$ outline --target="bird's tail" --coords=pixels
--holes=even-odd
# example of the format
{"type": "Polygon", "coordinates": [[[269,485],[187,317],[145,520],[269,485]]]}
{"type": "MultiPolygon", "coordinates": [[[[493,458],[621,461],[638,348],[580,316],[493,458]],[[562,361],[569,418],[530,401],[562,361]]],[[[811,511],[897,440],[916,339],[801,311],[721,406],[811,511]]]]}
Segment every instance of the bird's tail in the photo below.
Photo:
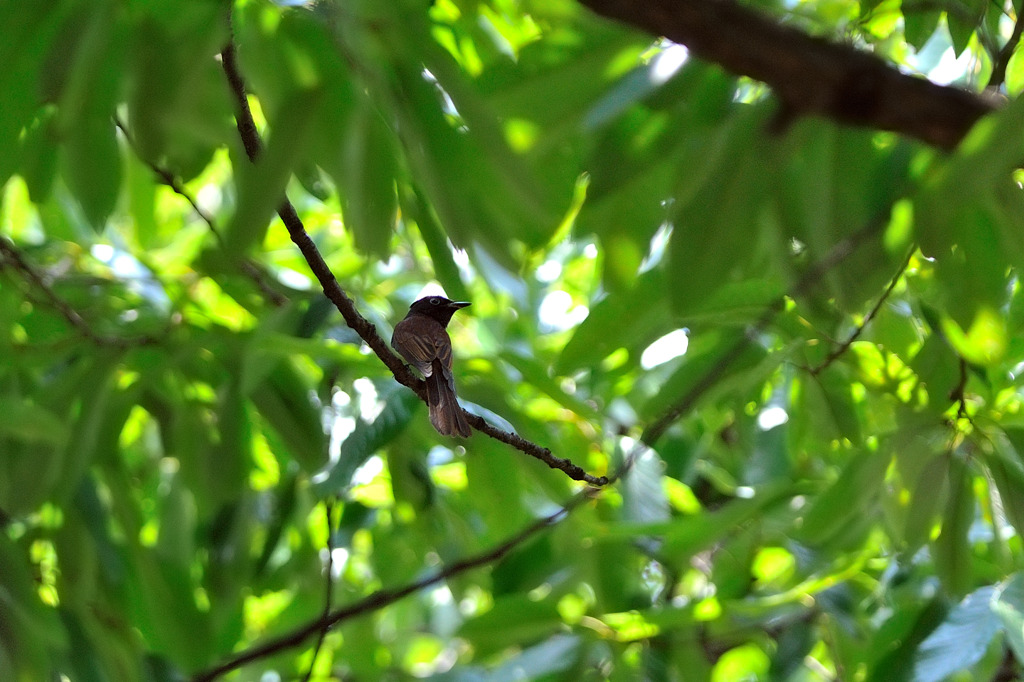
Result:
{"type": "Polygon", "coordinates": [[[430,422],[440,434],[467,437],[471,436],[471,429],[458,402],[454,389],[445,379],[442,372],[436,371],[426,378],[426,383],[428,394],[428,405],[430,422]]]}

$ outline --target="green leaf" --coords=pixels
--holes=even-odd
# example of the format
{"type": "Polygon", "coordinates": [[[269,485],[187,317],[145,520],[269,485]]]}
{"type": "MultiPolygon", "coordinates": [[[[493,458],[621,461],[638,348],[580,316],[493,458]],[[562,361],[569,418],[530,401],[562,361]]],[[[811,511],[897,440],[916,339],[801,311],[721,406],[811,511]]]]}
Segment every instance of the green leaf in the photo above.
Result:
{"type": "Polygon", "coordinates": [[[42,111],[26,130],[21,141],[19,171],[26,183],[32,201],[38,204],[46,201],[51,192],[58,165],[58,146],[54,120],[56,112],[53,108],[42,111]]]}
{"type": "Polygon", "coordinates": [[[736,325],[752,323],[764,315],[766,310],[779,302],[784,293],[783,283],[779,280],[764,278],[754,278],[731,282],[727,282],[706,297],[689,308],[680,318],[688,324],[701,325],[736,325]]]}
{"type": "Polygon", "coordinates": [[[795,493],[793,486],[786,480],[765,485],[757,489],[752,497],[732,499],[716,510],[657,524],[632,525],[626,524],[609,529],[611,537],[619,535],[664,535],[665,545],[662,551],[671,556],[692,556],[732,533],[749,520],[774,508],[793,497],[795,493]]]}
{"type": "MultiPolygon", "coordinates": [[[[915,551],[929,541],[937,513],[948,492],[947,479],[949,466],[946,457],[931,456],[922,470],[913,488],[905,525],[904,538],[910,552],[915,551]]],[[[928,452],[918,452],[918,456],[927,456],[928,452]]]]}
{"type": "Polygon", "coordinates": [[[185,571],[189,569],[195,553],[196,510],[191,492],[185,485],[180,476],[175,476],[165,485],[166,491],[159,502],[159,532],[155,550],[161,561],[185,571]]]}
{"type": "Polygon", "coordinates": [[[969,468],[963,459],[954,455],[948,459],[949,494],[942,519],[942,525],[939,535],[932,545],[936,573],[951,594],[957,595],[966,594],[973,582],[973,557],[969,535],[969,531],[975,515],[975,501],[969,468]]]}
{"type": "Polygon", "coordinates": [[[86,682],[101,682],[109,678],[104,673],[104,667],[100,654],[92,644],[85,628],[77,615],[65,609],[61,609],[60,614],[62,622],[68,634],[72,655],[68,657],[71,668],[74,672],[74,679],[86,682]]]}
{"type": "Polygon", "coordinates": [[[123,44],[121,28],[115,18],[113,3],[102,2],[88,15],[88,23],[83,30],[80,25],[75,31],[82,37],[77,42],[69,77],[61,93],[58,126],[65,142],[63,158],[64,176],[70,189],[81,206],[87,219],[97,231],[102,230],[117,201],[121,179],[121,159],[112,117],[115,110],[123,44]]]}
{"type": "Polygon", "coordinates": [[[388,255],[397,215],[397,201],[395,192],[396,154],[391,133],[375,108],[364,97],[349,119],[340,165],[343,175],[336,179],[342,198],[342,212],[346,228],[352,231],[357,247],[365,253],[383,258],[388,255]]]}
{"type": "Polygon", "coordinates": [[[1004,501],[1002,508],[1008,519],[1018,533],[1024,535],[1024,507],[1014,503],[1007,504],[1005,500],[1014,500],[1024,498],[1024,465],[1013,440],[1021,441],[1019,430],[1009,430],[1001,433],[997,432],[992,434],[994,450],[985,460],[985,464],[992,477],[1000,496],[1004,501]]]}
{"type": "Polygon", "coordinates": [[[357,421],[355,428],[341,443],[338,459],[319,474],[316,483],[316,489],[321,495],[334,494],[350,485],[352,474],[374,454],[391,442],[404,430],[422,403],[416,395],[403,387],[393,387],[380,397],[386,402],[383,410],[371,423],[361,419],[357,421]]]}
{"type": "Polygon", "coordinates": [[[209,162],[215,149],[236,133],[232,124],[232,103],[223,71],[215,58],[229,35],[227,21],[229,17],[216,3],[188,3],[183,5],[166,2],[154,2],[140,7],[135,40],[132,45],[128,119],[134,144],[142,158],[159,164],[185,183],[198,175],[209,162]]]}
{"type": "Polygon", "coordinates": [[[47,68],[44,62],[54,40],[72,8],[63,3],[57,7],[43,3],[5,3],[0,10],[0,21],[5,28],[6,38],[0,45],[0,62],[6,66],[0,74],[0,91],[4,98],[4,105],[0,110],[0,185],[5,184],[10,175],[17,170],[18,154],[23,127],[30,124],[40,104],[39,79],[47,68]]]}
{"type": "Polygon", "coordinates": [[[3,633],[0,644],[9,653],[10,664],[17,675],[13,678],[27,680],[44,678],[50,676],[52,656],[68,648],[67,635],[54,609],[43,604],[39,598],[36,585],[31,573],[29,565],[20,548],[9,540],[5,533],[0,533],[0,575],[4,576],[3,587],[0,591],[0,629],[3,633]]]}
{"type": "Polygon", "coordinates": [[[907,43],[920,51],[935,31],[943,14],[941,10],[917,6],[904,2],[903,6],[904,24],[904,33],[907,43]]]}
{"type": "Polygon", "coordinates": [[[762,346],[750,342],[744,331],[727,329],[720,333],[710,332],[704,335],[693,334],[684,361],[661,385],[657,393],[642,405],[641,416],[652,418],[674,408],[681,401],[697,398],[704,403],[725,395],[742,393],[775,368],[782,359],[782,354],[768,354],[762,346]]]}
{"type": "Polygon", "coordinates": [[[503,650],[513,642],[527,641],[546,636],[561,628],[561,620],[553,600],[533,601],[518,593],[518,595],[495,600],[493,608],[482,615],[467,620],[458,630],[458,636],[466,640],[483,656],[503,650]]]}
{"type": "Polygon", "coordinates": [[[800,381],[805,390],[801,393],[804,410],[820,415],[820,419],[829,424],[829,428],[825,431],[826,437],[839,437],[848,439],[855,447],[863,442],[861,422],[859,411],[860,406],[853,396],[851,386],[851,378],[844,365],[834,363],[813,377],[800,381]]]}
{"type": "Polygon", "coordinates": [[[469,300],[469,292],[462,279],[444,231],[432,209],[421,191],[415,187],[410,187],[403,193],[402,210],[403,215],[407,215],[414,221],[427,248],[433,265],[434,275],[449,296],[454,300],[469,300]]]}
{"type": "Polygon", "coordinates": [[[311,402],[311,387],[307,384],[291,360],[283,360],[278,363],[266,378],[252,389],[249,396],[261,414],[280,437],[293,458],[309,473],[317,471],[323,464],[326,454],[326,441],[321,422],[320,410],[311,402]]]}
{"type": "Polygon", "coordinates": [[[1010,172],[1024,152],[1024,141],[1019,134],[1024,121],[1024,101],[1018,98],[1002,109],[979,120],[959,146],[953,155],[936,161],[915,201],[915,229],[922,251],[927,255],[941,259],[946,257],[953,245],[970,238],[975,221],[970,219],[971,212],[994,189],[1005,183],[1010,172]]]}
{"type": "Polygon", "coordinates": [[[911,362],[911,367],[927,390],[929,408],[938,413],[944,412],[952,402],[951,392],[959,381],[959,363],[955,354],[940,334],[930,334],[911,362]]]}
{"type": "Polygon", "coordinates": [[[947,25],[955,55],[958,59],[969,45],[971,39],[974,35],[981,16],[980,12],[976,17],[971,17],[968,21],[963,20],[958,12],[947,12],[945,15],[947,25]]]}
{"type": "Polygon", "coordinates": [[[891,457],[881,449],[877,452],[854,451],[835,482],[824,492],[815,498],[804,516],[799,535],[801,540],[811,545],[825,545],[849,524],[870,514],[879,493],[883,488],[883,482],[891,457]]]}
{"type": "Polygon", "coordinates": [[[65,442],[69,431],[61,419],[46,408],[15,397],[0,395],[0,434],[10,438],[53,446],[57,446],[65,442]]]}
{"type": "Polygon", "coordinates": [[[64,150],[64,173],[69,187],[80,204],[91,225],[98,231],[102,230],[115,205],[119,191],[121,175],[121,160],[114,127],[110,120],[104,116],[78,120],[72,132],[67,135],[64,150]]]}
{"type": "Polygon", "coordinates": [[[211,492],[215,495],[213,504],[236,499],[243,493],[252,466],[253,448],[253,427],[240,381],[236,375],[225,386],[220,400],[218,412],[218,422],[220,438],[216,453],[210,464],[210,476],[217,484],[211,492]]]}
{"type": "Polygon", "coordinates": [[[582,640],[579,636],[566,634],[556,634],[548,639],[522,651],[492,670],[488,678],[496,682],[529,679],[542,679],[564,671],[573,666],[580,653],[582,640]]]}
{"type": "Polygon", "coordinates": [[[1002,630],[1011,648],[1018,659],[1024,658],[1024,574],[1017,572],[998,585],[992,595],[990,605],[993,612],[998,616],[1002,626],[1002,630]]]}
{"type": "Polygon", "coordinates": [[[238,189],[237,209],[225,232],[225,250],[240,259],[254,246],[262,242],[272,216],[285,199],[285,189],[289,180],[305,154],[315,112],[323,101],[318,90],[307,90],[293,95],[292,99],[271,120],[271,136],[263,152],[253,165],[244,160],[236,170],[238,189]]]}
{"type": "Polygon", "coordinates": [[[516,547],[495,564],[493,571],[493,594],[498,598],[510,597],[519,593],[533,589],[550,578],[552,573],[559,569],[551,537],[543,536],[516,547]]]}
{"type": "Polygon", "coordinates": [[[661,485],[661,479],[664,469],[664,462],[651,450],[645,450],[634,462],[632,467],[623,479],[623,510],[625,520],[640,523],[651,523],[667,520],[669,516],[668,503],[661,485]]]}
{"type": "Polygon", "coordinates": [[[672,321],[666,302],[660,294],[664,291],[665,281],[664,273],[659,269],[653,269],[638,278],[634,290],[611,294],[592,307],[587,318],[580,325],[562,351],[555,365],[555,374],[567,375],[586,367],[598,364],[613,351],[619,348],[636,349],[655,338],[659,331],[668,331],[672,321]],[[636,301],[646,301],[650,305],[637,305],[636,301]]]}
{"type": "Polygon", "coordinates": [[[1022,43],[1018,41],[1007,64],[1005,83],[1006,88],[1011,97],[1017,98],[1024,89],[1024,47],[1022,47],[1022,43]]]}
{"type": "Polygon", "coordinates": [[[122,391],[111,405],[111,398],[117,379],[117,369],[116,358],[107,356],[95,358],[93,368],[85,375],[79,389],[85,397],[82,401],[62,458],[61,472],[56,489],[57,495],[63,499],[69,498],[79,486],[82,478],[96,459],[116,449],[119,436],[136,398],[136,390],[122,391]]]}
{"type": "Polygon", "coordinates": [[[764,239],[772,238],[762,219],[764,201],[767,197],[767,185],[763,180],[768,171],[764,160],[768,153],[759,137],[764,115],[760,108],[752,108],[731,118],[721,134],[726,135],[725,146],[700,190],[688,201],[680,200],[675,207],[673,232],[669,248],[669,291],[674,310],[683,315],[699,309],[705,299],[728,283],[745,279],[764,239]]]}
{"type": "Polygon", "coordinates": [[[519,353],[510,350],[500,354],[501,359],[507,362],[521,374],[523,379],[567,409],[588,420],[595,422],[599,421],[601,415],[592,405],[563,389],[561,385],[550,376],[549,370],[534,358],[526,357],[519,353]]]}
{"type": "MultiPolygon", "coordinates": [[[[298,473],[283,479],[274,491],[270,502],[272,510],[269,521],[264,527],[264,533],[265,537],[262,550],[254,563],[254,575],[259,578],[263,576],[283,534],[294,520],[293,516],[297,502],[299,478],[298,473]]],[[[346,505],[346,512],[350,509],[346,505]]]]}
{"type": "Polygon", "coordinates": [[[914,682],[940,682],[956,672],[970,667],[981,659],[1000,626],[1000,620],[993,612],[991,606],[995,591],[994,586],[984,586],[966,596],[948,615],[942,624],[931,633],[921,644],[914,662],[914,682]]]}

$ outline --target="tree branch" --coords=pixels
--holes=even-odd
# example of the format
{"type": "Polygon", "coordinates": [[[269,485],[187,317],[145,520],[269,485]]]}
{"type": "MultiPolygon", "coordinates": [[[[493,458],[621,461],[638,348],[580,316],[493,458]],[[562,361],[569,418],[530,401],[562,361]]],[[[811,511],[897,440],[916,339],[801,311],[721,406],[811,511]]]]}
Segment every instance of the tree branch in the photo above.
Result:
{"type": "Polygon", "coordinates": [[[771,86],[783,105],[783,120],[796,116],[819,115],[845,124],[898,132],[947,150],[954,148],[978,119],[993,110],[981,97],[955,88],[939,86],[923,78],[903,74],[874,55],[828,41],[779,24],[730,0],[579,0],[600,15],[629,24],[686,46],[694,56],[720,65],[732,73],[748,76],[771,86]]]}
{"type": "MultiPolygon", "coordinates": [[[[323,620],[329,617],[331,607],[333,599],[334,577],[333,573],[334,563],[334,543],[333,539],[334,527],[332,520],[334,508],[334,498],[326,498],[323,503],[325,515],[325,523],[327,534],[326,546],[327,556],[325,568],[325,584],[324,605],[321,618],[323,620]]],[[[318,655],[322,648],[329,630],[329,625],[324,625],[318,633],[317,639],[306,674],[302,679],[302,682],[309,682],[312,676],[318,655]]]]}
{"type": "MultiPolygon", "coordinates": [[[[585,488],[568,500],[558,511],[531,524],[501,544],[480,554],[457,561],[435,574],[398,588],[380,590],[355,603],[324,614],[317,619],[259,645],[243,651],[207,670],[193,675],[192,682],[207,682],[249,663],[300,645],[315,634],[322,636],[330,628],[343,621],[380,609],[422,589],[475,568],[479,568],[495,562],[538,533],[562,520],[585,501],[600,493],[601,489],[585,488]]],[[[765,330],[783,306],[785,300],[781,298],[765,310],[748,335],[730,348],[681,400],[649,426],[612,476],[607,479],[608,483],[616,482],[628,473],[639,456],[656,442],[674,422],[691,409],[710,387],[720,378],[757,332],[765,330]]],[[[885,223],[884,212],[861,230],[838,243],[827,256],[806,271],[790,292],[791,297],[801,296],[815,286],[828,271],[849,256],[867,239],[877,234],[885,223]]],[[[487,428],[491,426],[480,419],[487,428]]]]}
{"type": "Polygon", "coordinates": [[[84,337],[96,345],[124,349],[140,345],[148,345],[158,343],[158,336],[142,335],[134,337],[117,337],[102,335],[93,330],[89,323],[66,301],[55,293],[48,282],[24,258],[15,245],[6,238],[0,236],[0,267],[6,261],[26,279],[68,323],[84,337]]]}
{"type": "MultiPolygon", "coordinates": [[[[125,124],[119,118],[115,117],[115,125],[121,131],[135,155],[141,162],[149,168],[159,181],[187,201],[194,211],[206,224],[220,245],[224,246],[223,238],[212,217],[203,209],[199,205],[196,199],[191,195],[170,171],[153,162],[143,158],[125,124]]],[[[289,299],[273,288],[266,279],[266,274],[255,262],[247,258],[241,261],[239,265],[243,273],[253,281],[272,305],[279,307],[287,303],[289,299]]]]}
{"type": "MultiPolygon", "coordinates": [[[[760,332],[764,331],[784,307],[786,298],[782,296],[765,309],[764,313],[751,326],[745,335],[733,344],[678,402],[644,430],[640,440],[647,447],[652,447],[677,420],[692,409],[709,388],[713,386],[760,332]]],[[[865,227],[836,244],[824,258],[806,271],[789,292],[789,297],[796,298],[805,294],[822,279],[827,272],[848,257],[868,238],[876,234],[886,224],[887,210],[881,212],[865,227]]]]}
{"type": "Polygon", "coordinates": [[[311,622],[242,652],[210,669],[193,675],[192,682],[207,682],[251,662],[299,645],[311,636],[328,629],[345,620],[380,609],[396,602],[413,593],[473,569],[493,563],[503,558],[512,550],[548,527],[562,520],[575,508],[594,495],[594,489],[586,488],[571,498],[557,511],[536,521],[502,543],[479,554],[456,561],[443,569],[421,579],[398,588],[379,590],[354,603],[330,612],[311,622]]]}
{"type": "MultiPolygon", "coordinates": [[[[292,204],[285,197],[278,209],[278,214],[296,245],[323,289],[326,296],[337,308],[350,328],[354,330],[392,372],[398,382],[413,390],[422,400],[426,401],[425,383],[413,374],[400,357],[393,352],[371,323],[359,313],[354,303],[343,290],[305,229],[292,204]]],[[[547,449],[532,443],[513,433],[504,432],[480,417],[464,410],[468,422],[479,431],[544,462],[551,468],[561,470],[571,478],[596,486],[606,485],[608,477],[591,475],[567,459],[556,457],[547,449]]],[[[262,143],[248,104],[244,81],[238,68],[234,43],[230,40],[221,53],[221,61],[237,105],[236,126],[250,161],[255,161],[261,153],[262,143]]]]}
{"type": "Polygon", "coordinates": [[[859,337],[867,326],[876,315],[890,295],[908,267],[916,247],[910,249],[907,255],[885,290],[862,321],[845,341],[832,350],[822,362],[808,370],[812,376],[816,376],[844,354],[859,337]]]}

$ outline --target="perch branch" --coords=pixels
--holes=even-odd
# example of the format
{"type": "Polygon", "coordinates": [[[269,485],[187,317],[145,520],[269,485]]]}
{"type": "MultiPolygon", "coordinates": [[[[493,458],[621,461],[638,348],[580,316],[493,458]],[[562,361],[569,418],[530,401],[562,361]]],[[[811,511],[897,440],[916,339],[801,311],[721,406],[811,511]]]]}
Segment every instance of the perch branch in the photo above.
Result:
{"type": "MultiPolygon", "coordinates": [[[[247,664],[300,645],[314,635],[323,633],[341,622],[383,608],[427,587],[470,570],[492,564],[543,530],[561,521],[585,501],[600,493],[600,489],[585,488],[569,499],[558,511],[531,524],[501,544],[480,554],[462,559],[427,577],[398,588],[380,590],[355,603],[323,614],[318,618],[289,632],[243,651],[207,670],[197,673],[191,682],[207,682],[247,664]]],[[[724,373],[749,341],[753,333],[767,327],[784,304],[781,299],[768,307],[752,328],[752,332],[733,347],[715,364],[684,398],[648,427],[608,482],[618,481],[627,474],[638,457],[658,440],[670,426],[691,408],[724,373]]],[[[793,296],[803,295],[833,267],[846,258],[868,238],[877,233],[885,221],[880,217],[863,229],[837,244],[827,256],[804,273],[791,292],[793,296]]]]}
{"type": "MultiPolygon", "coordinates": [[[[422,400],[426,400],[426,386],[389,347],[371,322],[361,315],[353,302],[343,290],[305,229],[291,202],[285,197],[277,210],[292,240],[296,244],[329,300],[336,306],[350,328],[354,330],[392,372],[398,382],[413,390],[422,400]]],[[[556,457],[547,449],[532,443],[515,434],[505,432],[486,422],[483,418],[464,411],[469,423],[481,432],[544,462],[550,467],[562,471],[571,478],[596,486],[606,485],[608,478],[593,476],[567,459],[556,457]]],[[[230,41],[221,53],[221,61],[237,105],[236,126],[249,159],[255,162],[262,150],[262,143],[249,107],[244,82],[238,67],[234,42],[230,41]]]]}

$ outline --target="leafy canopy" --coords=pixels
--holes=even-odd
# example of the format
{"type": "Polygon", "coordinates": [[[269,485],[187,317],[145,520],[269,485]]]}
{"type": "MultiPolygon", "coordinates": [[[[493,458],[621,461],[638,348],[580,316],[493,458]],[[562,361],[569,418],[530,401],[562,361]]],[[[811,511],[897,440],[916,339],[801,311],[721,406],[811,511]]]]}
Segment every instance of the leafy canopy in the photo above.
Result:
{"type": "Polygon", "coordinates": [[[609,21],[571,0],[353,0],[292,6],[259,0],[56,0],[0,3],[0,423],[0,680],[208,679],[241,667],[241,679],[480,679],[932,680],[1013,676],[1023,653],[1024,424],[1017,378],[1024,359],[1024,226],[1021,26],[1014,4],[824,0],[750,2],[737,9],[844,46],[817,67],[841,69],[868,51],[884,65],[968,91],[997,90],[1007,102],[979,121],[952,152],[925,145],[943,122],[910,117],[911,136],[872,123],[871,88],[850,97],[860,128],[794,110],[772,88],[635,27],[658,21],[637,8],[635,26],[609,21]],[[428,424],[416,380],[381,342],[424,290],[474,302],[451,326],[460,399],[484,429],[466,441],[439,437],[428,424]]]}

